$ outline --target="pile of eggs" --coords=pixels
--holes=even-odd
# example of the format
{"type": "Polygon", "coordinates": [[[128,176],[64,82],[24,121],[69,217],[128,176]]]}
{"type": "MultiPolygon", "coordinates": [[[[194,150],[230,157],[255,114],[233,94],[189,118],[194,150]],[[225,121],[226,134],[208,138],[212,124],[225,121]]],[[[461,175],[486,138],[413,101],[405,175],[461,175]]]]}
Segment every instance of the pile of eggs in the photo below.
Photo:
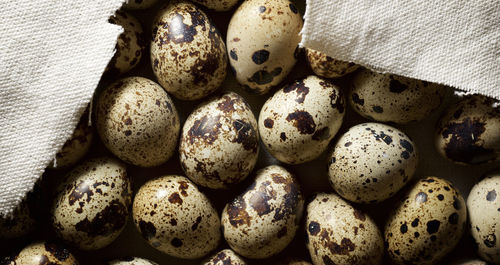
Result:
{"type": "MultiPolygon", "coordinates": [[[[193,264],[181,260],[193,260],[198,264],[287,264],[291,265],[376,264],[450,264],[449,255],[466,234],[474,240],[466,248],[473,248],[479,259],[455,264],[500,264],[500,197],[500,170],[493,170],[480,177],[466,198],[449,178],[416,175],[422,157],[421,146],[404,131],[408,124],[419,124],[438,110],[450,93],[444,86],[390,74],[380,74],[351,63],[337,60],[313,50],[298,48],[303,20],[297,7],[287,0],[247,0],[240,4],[236,0],[173,1],[163,4],[153,0],[131,0],[109,20],[125,28],[117,43],[115,56],[110,62],[91,109],[92,119],[85,113],[71,138],[59,152],[42,180],[52,179],[51,185],[42,183],[16,211],[13,216],[0,219],[3,264],[81,264],[99,250],[121,254],[108,260],[90,261],[116,265],[193,264]],[[177,262],[153,261],[135,256],[134,244],[145,244],[177,262]],[[126,239],[123,232],[128,223],[142,237],[141,242],[127,242],[131,249],[112,250],[117,241],[126,239]],[[146,37],[141,22],[132,15],[139,8],[157,14],[152,23],[150,38],[146,37]],[[300,165],[307,165],[309,175],[321,175],[320,189],[311,176],[296,176],[295,169],[300,165]],[[230,18],[226,32],[221,33],[211,19],[218,15],[230,18]],[[131,75],[143,62],[152,70],[152,75],[131,75]],[[376,211],[388,212],[386,216],[371,216],[376,211]],[[29,236],[37,226],[39,236],[29,236]],[[297,67],[307,74],[297,74],[297,67]],[[239,84],[227,85],[231,79],[239,84]],[[13,242],[23,242],[20,248],[13,242]]],[[[500,102],[479,95],[464,96],[444,111],[432,134],[438,154],[461,167],[496,164],[500,159],[500,102]]]]}

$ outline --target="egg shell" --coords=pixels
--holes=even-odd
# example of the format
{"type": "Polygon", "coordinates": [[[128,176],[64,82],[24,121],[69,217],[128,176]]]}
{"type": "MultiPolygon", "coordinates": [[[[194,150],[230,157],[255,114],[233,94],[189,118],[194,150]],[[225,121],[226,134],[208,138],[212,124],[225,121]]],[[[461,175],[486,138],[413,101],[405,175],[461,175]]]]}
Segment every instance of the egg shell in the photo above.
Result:
{"type": "Polygon", "coordinates": [[[91,146],[94,135],[94,129],[89,124],[89,113],[87,108],[82,115],[79,122],[72,135],[70,139],[65,142],[61,150],[57,152],[56,156],[54,160],[48,167],[50,168],[61,169],[70,167],[74,165],[87,154],[91,146]],[[55,166],[53,165],[55,160],[55,166]]]}
{"type": "Polygon", "coordinates": [[[335,194],[320,193],[315,195],[311,201],[307,206],[306,234],[306,244],[312,259],[313,264],[318,265],[328,265],[335,264],[340,265],[357,264],[361,265],[366,264],[380,264],[384,253],[384,249],[382,235],[374,221],[367,215],[361,211],[355,208],[335,194]]]}
{"type": "Polygon", "coordinates": [[[452,105],[441,118],[436,130],[435,141],[438,152],[444,157],[458,164],[478,164],[500,160],[500,108],[499,101],[480,95],[474,95],[465,97],[457,103],[452,105]]]}
{"type": "Polygon", "coordinates": [[[127,0],[125,4],[122,6],[126,9],[133,10],[142,10],[150,8],[158,2],[158,0],[127,0]]]}
{"type": "Polygon", "coordinates": [[[88,159],[67,174],[65,181],[58,186],[56,198],[53,202],[51,211],[52,225],[58,237],[70,244],[74,245],[83,250],[93,250],[102,248],[108,245],[118,237],[126,224],[132,195],[131,186],[126,170],[125,164],[115,159],[107,157],[88,159]]]}
{"type": "Polygon", "coordinates": [[[288,74],[296,63],[298,51],[297,46],[301,38],[299,34],[303,24],[301,16],[294,4],[287,0],[268,1],[264,0],[249,0],[243,2],[234,13],[229,23],[226,42],[228,52],[230,56],[230,63],[238,82],[257,94],[264,94],[272,87],[278,85],[288,74]]]}
{"type": "Polygon", "coordinates": [[[119,9],[115,14],[108,19],[110,23],[118,25],[122,27],[124,31],[118,38],[115,49],[115,53],[113,57],[110,61],[106,69],[107,74],[114,75],[119,75],[127,72],[134,68],[140,61],[145,50],[146,44],[142,27],[140,22],[130,14],[119,9]]]}
{"type": "Polygon", "coordinates": [[[292,164],[298,164],[315,159],[325,151],[329,143],[341,126],[345,112],[344,96],[339,87],[327,80],[312,75],[294,82],[277,91],[273,96],[266,101],[261,110],[259,117],[259,131],[264,145],[273,156],[282,162],[292,164]]]}
{"type": "Polygon", "coordinates": [[[359,68],[359,65],[355,64],[355,63],[338,60],[318,51],[312,49],[306,48],[306,57],[309,65],[316,75],[321,76],[327,78],[338,78],[353,72],[359,68]]]}
{"type": "Polygon", "coordinates": [[[456,265],[489,265],[489,263],[487,263],[481,260],[475,259],[477,260],[470,260],[464,261],[453,263],[451,264],[456,265]]]}
{"type": "Polygon", "coordinates": [[[405,193],[403,198],[393,211],[386,224],[384,233],[386,248],[389,256],[395,264],[435,264],[455,247],[462,237],[466,221],[466,206],[462,197],[449,181],[435,177],[427,177],[420,180],[405,193]]]}
{"type": "Polygon", "coordinates": [[[243,180],[253,170],[259,154],[259,137],[257,127],[257,122],[248,104],[243,97],[233,92],[229,92],[213,98],[196,108],[189,116],[184,124],[180,140],[179,149],[181,166],[187,176],[198,185],[211,188],[226,188],[243,180]]]}
{"type": "Polygon", "coordinates": [[[309,262],[308,262],[298,259],[288,257],[288,258],[279,262],[278,261],[278,265],[313,265],[309,262]]]}
{"type": "Polygon", "coordinates": [[[485,260],[496,264],[500,264],[500,235],[500,170],[487,174],[484,179],[474,185],[469,194],[467,201],[467,205],[471,229],[470,229],[472,236],[477,244],[479,256],[485,260]]]}
{"type": "Polygon", "coordinates": [[[233,251],[230,249],[225,249],[223,250],[222,250],[217,253],[206,262],[205,261],[204,265],[246,265],[247,263],[239,256],[233,251]]]}
{"type": "Polygon", "coordinates": [[[151,59],[153,71],[159,82],[167,91],[177,98],[185,100],[193,100],[202,98],[215,91],[222,83],[226,77],[227,59],[226,47],[218,30],[203,11],[190,2],[180,1],[170,1],[170,3],[159,10],[159,14],[153,23],[153,38],[151,44],[151,59]]]}
{"type": "Polygon", "coordinates": [[[122,160],[137,166],[146,167],[157,166],[167,161],[175,151],[180,130],[180,123],[177,111],[169,95],[156,83],[143,77],[129,77],[120,80],[105,89],[98,98],[97,107],[97,130],[105,146],[114,154],[122,160]]]}
{"type": "Polygon", "coordinates": [[[152,261],[146,259],[135,257],[126,257],[114,260],[113,260],[107,263],[107,264],[112,265],[158,265],[158,264],[152,261]]]}
{"type": "Polygon", "coordinates": [[[351,84],[352,88],[349,95],[349,101],[354,110],[364,117],[377,121],[384,122],[392,122],[402,124],[414,121],[419,121],[425,118],[440,105],[446,92],[445,88],[441,85],[395,75],[391,74],[382,74],[371,71],[367,69],[362,69],[354,75],[351,84]]]}
{"type": "Polygon", "coordinates": [[[269,257],[282,251],[292,240],[299,225],[303,210],[304,201],[298,184],[294,176],[285,169],[276,165],[272,165],[257,171],[255,181],[241,194],[225,206],[222,215],[222,222],[224,237],[231,248],[237,253],[247,258],[260,259],[269,257]]]}
{"type": "Polygon", "coordinates": [[[0,239],[9,239],[18,238],[26,235],[32,232],[35,228],[36,222],[31,215],[31,211],[27,202],[23,200],[13,212],[11,216],[0,216],[0,239]]]}
{"type": "Polygon", "coordinates": [[[73,255],[63,246],[58,244],[46,242],[37,242],[29,245],[24,248],[14,259],[10,264],[15,265],[41,265],[45,264],[56,265],[75,265],[79,264],[73,255]]]}
{"type": "Polygon", "coordinates": [[[193,0],[193,2],[197,3],[206,7],[210,9],[212,9],[216,11],[228,11],[234,7],[238,2],[238,0],[193,0]]]}
{"type": "Polygon", "coordinates": [[[136,194],[133,205],[133,217],[136,227],[151,246],[169,255],[180,258],[189,259],[201,258],[215,249],[220,241],[220,220],[216,211],[206,196],[188,179],[182,176],[164,176],[145,183],[136,194]]]}
{"type": "Polygon", "coordinates": [[[406,184],[413,176],[418,163],[418,154],[416,146],[408,136],[396,128],[381,123],[362,123],[351,128],[339,138],[331,155],[328,167],[330,183],[340,196],[348,200],[360,203],[372,203],[384,200],[392,196],[406,184]]]}

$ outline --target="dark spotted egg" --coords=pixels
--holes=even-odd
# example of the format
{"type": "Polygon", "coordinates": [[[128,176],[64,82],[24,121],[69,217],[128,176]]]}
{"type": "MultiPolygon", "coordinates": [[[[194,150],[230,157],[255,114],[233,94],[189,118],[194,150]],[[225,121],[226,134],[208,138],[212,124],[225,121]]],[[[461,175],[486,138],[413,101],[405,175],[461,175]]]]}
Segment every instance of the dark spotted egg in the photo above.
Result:
{"type": "Polygon", "coordinates": [[[465,96],[461,101],[451,106],[442,117],[437,128],[435,138],[436,147],[440,154],[446,158],[458,164],[478,164],[500,160],[500,102],[496,100],[480,95],[465,96]]]}
{"type": "Polygon", "coordinates": [[[467,216],[466,206],[463,198],[451,183],[443,179],[435,177],[427,177],[420,180],[406,192],[404,197],[393,211],[386,224],[384,236],[386,248],[390,258],[397,264],[435,264],[455,247],[463,235],[467,216]]]}
{"type": "Polygon", "coordinates": [[[64,182],[58,187],[56,197],[52,204],[51,215],[52,225],[58,237],[66,242],[84,250],[93,250],[102,248],[108,245],[117,238],[123,229],[128,219],[128,210],[130,206],[132,194],[130,182],[126,172],[126,168],[124,164],[113,158],[102,157],[87,160],[68,173],[64,182]]]}
{"type": "Polygon", "coordinates": [[[313,264],[318,265],[328,265],[337,264],[341,265],[358,264],[371,264],[376,265],[380,264],[384,253],[384,249],[382,235],[374,221],[367,215],[361,211],[355,208],[335,194],[320,193],[315,195],[312,200],[307,206],[306,234],[306,244],[310,254],[313,264]]]}
{"type": "Polygon", "coordinates": [[[338,194],[350,201],[361,203],[372,203],[384,200],[392,196],[412,178],[418,163],[418,155],[416,146],[410,138],[400,130],[384,124],[374,123],[362,123],[351,128],[338,140],[329,161],[329,181],[338,194]]]}
{"type": "Polygon", "coordinates": [[[116,75],[126,73],[137,65],[141,59],[145,49],[146,45],[141,24],[138,20],[128,13],[123,11],[118,10],[115,14],[108,19],[110,23],[122,26],[124,31],[118,38],[115,50],[115,54],[106,68],[107,74],[116,75]]]}
{"type": "Polygon", "coordinates": [[[475,260],[470,260],[455,262],[451,264],[453,265],[490,265],[490,264],[484,261],[477,259],[473,259],[475,260]]]}
{"type": "Polygon", "coordinates": [[[131,164],[143,167],[157,166],[167,161],[173,154],[176,148],[177,140],[180,130],[180,123],[177,111],[170,97],[161,86],[150,80],[142,77],[128,77],[115,82],[104,90],[98,98],[96,109],[97,130],[105,146],[114,154],[122,160],[131,164]]]}
{"type": "Polygon", "coordinates": [[[247,264],[244,260],[243,258],[236,254],[233,250],[229,249],[224,249],[215,254],[214,256],[210,258],[207,262],[203,263],[205,265],[245,265],[247,264]]]}
{"type": "Polygon", "coordinates": [[[30,233],[35,229],[36,221],[32,216],[30,208],[28,202],[24,199],[19,205],[13,212],[11,216],[0,216],[0,239],[11,239],[21,237],[26,235],[30,233]]]}
{"type": "Polygon", "coordinates": [[[133,257],[126,257],[118,259],[117,259],[110,261],[104,264],[113,265],[158,265],[158,264],[154,262],[143,258],[133,257]]]}
{"type": "Polygon", "coordinates": [[[289,257],[279,262],[278,263],[277,265],[312,265],[311,263],[306,261],[295,258],[291,258],[289,257]]]}
{"type": "Polygon", "coordinates": [[[11,265],[75,265],[79,264],[78,262],[68,249],[61,245],[53,243],[47,242],[35,242],[23,248],[17,256],[13,257],[11,263],[5,263],[11,265]]]}
{"type": "Polygon", "coordinates": [[[447,89],[443,86],[436,84],[391,74],[381,74],[366,69],[362,69],[355,74],[351,83],[352,88],[348,97],[351,105],[357,113],[365,117],[376,121],[403,124],[424,119],[435,109],[440,106],[447,89]]]}
{"type": "Polygon", "coordinates": [[[215,189],[228,187],[243,180],[254,168],[259,152],[259,137],[257,129],[257,122],[247,102],[239,95],[233,92],[229,92],[213,98],[201,105],[191,113],[184,124],[180,140],[179,150],[181,166],[187,176],[198,185],[215,189]]]}
{"type": "Polygon", "coordinates": [[[286,86],[277,92],[267,100],[261,110],[259,118],[259,130],[263,143],[272,155],[282,162],[292,164],[297,164],[313,160],[325,151],[330,141],[335,135],[341,126],[345,112],[344,98],[340,88],[325,79],[311,75],[286,86]]]}
{"type": "Polygon", "coordinates": [[[158,2],[158,0],[127,0],[125,4],[122,6],[126,9],[135,10],[141,10],[150,8],[158,2]]]}
{"type": "Polygon", "coordinates": [[[309,64],[314,73],[320,76],[328,78],[338,78],[353,72],[359,68],[359,65],[355,64],[351,62],[341,61],[328,56],[325,54],[318,51],[306,48],[306,57],[309,64]]]}
{"type": "Polygon", "coordinates": [[[249,0],[242,3],[233,15],[228,26],[227,39],[227,50],[230,56],[230,64],[239,83],[247,87],[252,91],[259,94],[264,94],[272,87],[279,84],[288,74],[296,62],[297,46],[301,38],[299,34],[302,27],[302,18],[294,4],[287,0],[276,0],[272,1],[262,0],[249,0]]]}
{"type": "Polygon", "coordinates": [[[298,184],[294,176],[285,169],[276,165],[272,165],[258,171],[252,184],[241,194],[225,206],[222,215],[222,224],[224,237],[231,248],[239,254],[245,257],[255,259],[261,259],[269,257],[282,251],[291,241],[294,237],[302,215],[304,201],[298,184]]]}
{"type": "Polygon", "coordinates": [[[193,100],[202,98],[213,92],[221,85],[225,78],[227,65],[227,56],[225,44],[219,32],[203,11],[190,2],[184,1],[171,1],[168,5],[163,6],[153,24],[153,36],[151,44],[151,59],[153,71],[159,82],[166,90],[177,98],[185,100],[193,100]]]}
{"type": "Polygon", "coordinates": [[[220,220],[216,211],[206,196],[188,179],[182,176],[165,176],[146,182],[135,195],[133,205],[133,219],[136,227],[151,246],[167,254],[178,258],[191,259],[201,258],[211,252],[218,246],[220,239],[220,220]]]}
{"type": "Polygon", "coordinates": [[[497,170],[486,175],[485,178],[475,185],[470,192],[467,201],[467,205],[469,216],[471,233],[477,245],[478,252],[480,257],[485,260],[495,264],[500,264],[500,199],[500,170],[497,170]]]}
{"type": "Polygon", "coordinates": [[[238,2],[238,0],[193,0],[193,2],[195,2],[208,8],[217,11],[228,11],[234,7],[238,2]]]}

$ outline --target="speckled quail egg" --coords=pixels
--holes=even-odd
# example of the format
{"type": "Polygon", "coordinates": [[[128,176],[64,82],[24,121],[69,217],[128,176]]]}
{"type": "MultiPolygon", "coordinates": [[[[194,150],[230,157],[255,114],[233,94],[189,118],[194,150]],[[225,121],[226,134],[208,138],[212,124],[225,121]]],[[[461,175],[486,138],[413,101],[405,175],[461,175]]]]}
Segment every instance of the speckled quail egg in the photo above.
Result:
{"type": "Polygon", "coordinates": [[[52,206],[52,225],[58,237],[71,244],[83,250],[93,250],[102,248],[108,245],[117,238],[123,229],[127,221],[132,194],[130,181],[127,175],[125,165],[121,162],[112,158],[103,157],[88,159],[67,174],[65,181],[57,188],[57,194],[52,206]]]}
{"type": "Polygon", "coordinates": [[[382,235],[374,221],[367,215],[361,211],[355,208],[335,194],[320,193],[315,195],[312,200],[307,206],[307,214],[306,227],[307,231],[306,244],[314,265],[327,265],[336,264],[340,265],[357,264],[361,265],[370,264],[380,264],[384,253],[384,249],[382,235]]]}
{"type": "Polygon", "coordinates": [[[127,0],[125,4],[123,6],[124,8],[132,10],[141,10],[150,8],[158,2],[158,0],[127,0]]]}
{"type": "Polygon", "coordinates": [[[340,88],[325,79],[314,76],[310,76],[283,87],[267,100],[261,110],[259,118],[259,130],[263,143],[272,155],[284,163],[297,164],[313,160],[325,151],[330,141],[335,135],[341,126],[345,112],[344,98],[340,88]]]}
{"type": "Polygon", "coordinates": [[[213,98],[201,105],[192,112],[184,124],[179,144],[180,162],[185,174],[194,182],[199,185],[211,188],[226,188],[230,185],[242,181],[253,169],[257,160],[259,151],[259,137],[257,127],[257,122],[247,102],[239,95],[233,92],[229,92],[213,98]]]}
{"type": "Polygon", "coordinates": [[[219,32],[204,12],[194,5],[186,1],[171,1],[169,5],[163,6],[153,24],[153,39],[151,45],[151,59],[153,71],[159,82],[167,91],[177,98],[185,100],[193,100],[202,98],[213,92],[221,85],[225,78],[227,65],[227,56],[225,44],[219,32]]]}
{"type": "Polygon", "coordinates": [[[500,105],[499,101],[480,95],[465,96],[461,101],[451,106],[442,117],[438,125],[437,132],[435,137],[436,147],[440,154],[451,161],[461,164],[477,164],[500,160],[500,105]]]}
{"type": "Polygon", "coordinates": [[[328,56],[325,54],[318,51],[312,49],[306,48],[306,57],[309,64],[314,73],[320,76],[328,78],[338,78],[353,72],[359,68],[359,66],[351,62],[341,61],[328,56]]]}
{"type": "Polygon", "coordinates": [[[28,201],[22,201],[19,205],[13,212],[11,216],[0,216],[0,239],[11,239],[21,237],[26,235],[32,232],[35,228],[36,223],[34,219],[31,215],[31,211],[27,202],[28,201]]]}
{"type": "Polygon", "coordinates": [[[125,257],[119,259],[113,260],[107,263],[109,265],[158,265],[158,264],[152,261],[146,259],[135,257],[125,257]]]}
{"type": "Polygon", "coordinates": [[[188,179],[182,176],[165,176],[146,182],[139,190],[134,198],[133,209],[133,217],[136,227],[151,246],[169,255],[180,258],[193,259],[205,256],[216,248],[220,239],[220,220],[216,211],[206,196],[188,179]]]}
{"type": "Polygon", "coordinates": [[[77,265],[78,263],[74,256],[63,246],[58,244],[46,242],[37,242],[29,245],[22,249],[20,253],[13,259],[11,263],[6,264],[19,265],[77,265]]]}
{"type": "Polygon", "coordinates": [[[384,124],[376,123],[362,123],[351,128],[337,141],[329,162],[329,181],[338,194],[348,200],[360,203],[372,203],[384,200],[392,196],[412,178],[418,163],[418,155],[416,147],[412,140],[400,130],[384,124]]]}
{"type": "Polygon", "coordinates": [[[463,260],[458,262],[450,263],[453,265],[488,265],[490,264],[481,260],[475,259],[476,260],[471,260],[463,261],[463,260]]]}
{"type": "Polygon", "coordinates": [[[57,153],[55,158],[53,162],[49,165],[49,168],[54,168],[58,169],[67,168],[75,164],[86,155],[89,150],[91,146],[94,135],[94,130],[89,124],[89,113],[87,108],[82,115],[79,122],[72,135],[70,139],[65,142],[61,150],[57,153]]]}
{"type": "Polygon", "coordinates": [[[500,240],[500,227],[498,227],[500,223],[500,169],[486,175],[485,178],[475,185],[470,192],[467,201],[467,205],[471,229],[471,233],[478,247],[479,256],[483,259],[496,264],[500,264],[500,242],[496,243],[498,238],[499,242],[500,240]]]}
{"type": "Polygon", "coordinates": [[[278,265],[313,265],[309,262],[294,258],[286,258],[285,260],[278,262],[278,265]]]}
{"type": "Polygon", "coordinates": [[[193,2],[200,4],[210,9],[212,9],[216,11],[228,11],[234,7],[238,2],[238,0],[193,0],[193,2]]]}
{"type": "Polygon", "coordinates": [[[366,69],[362,69],[353,76],[349,98],[350,103],[354,110],[364,117],[381,122],[392,122],[401,124],[424,119],[435,109],[440,105],[446,92],[445,86],[391,74],[380,74],[366,69]]]}
{"type": "Polygon", "coordinates": [[[175,151],[180,130],[180,123],[177,111],[169,95],[156,83],[143,77],[129,77],[120,80],[105,89],[98,98],[97,107],[97,130],[105,146],[114,154],[122,160],[131,164],[144,167],[157,166],[167,161],[175,151]]]}
{"type": "Polygon", "coordinates": [[[261,0],[249,0],[242,3],[232,16],[227,30],[227,50],[230,56],[230,63],[238,82],[257,94],[264,94],[272,87],[279,84],[288,74],[296,62],[297,46],[301,38],[299,33],[302,28],[302,18],[294,4],[287,0],[277,0],[273,1],[261,0]]]}
{"type": "Polygon", "coordinates": [[[385,240],[386,248],[390,258],[397,264],[435,264],[455,247],[462,237],[466,221],[466,207],[463,198],[450,182],[436,177],[427,177],[420,180],[406,192],[402,202],[394,209],[385,226],[385,240]]]}
{"type": "Polygon", "coordinates": [[[246,265],[247,263],[239,256],[233,251],[230,249],[226,249],[222,250],[217,253],[207,261],[204,265],[246,265]]]}
{"type": "Polygon", "coordinates": [[[241,194],[225,206],[222,215],[222,222],[224,237],[231,248],[239,254],[247,258],[260,259],[269,257],[282,251],[292,240],[298,227],[302,214],[304,201],[298,184],[294,176],[285,169],[276,165],[272,165],[257,171],[255,179],[245,192],[241,194]]]}
{"type": "Polygon", "coordinates": [[[138,20],[128,13],[118,10],[115,14],[108,19],[110,23],[122,26],[124,31],[118,38],[115,49],[115,54],[109,63],[106,69],[106,72],[111,75],[119,75],[127,72],[136,66],[140,61],[145,50],[146,42],[144,38],[141,24],[138,20]]]}

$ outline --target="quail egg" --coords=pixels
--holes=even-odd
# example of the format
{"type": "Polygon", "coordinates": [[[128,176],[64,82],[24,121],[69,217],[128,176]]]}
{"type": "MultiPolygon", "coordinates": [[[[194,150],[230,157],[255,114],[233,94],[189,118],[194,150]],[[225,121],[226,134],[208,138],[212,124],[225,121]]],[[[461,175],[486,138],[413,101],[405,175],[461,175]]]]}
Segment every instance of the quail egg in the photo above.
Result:
{"type": "Polygon", "coordinates": [[[309,64],[314,73],[320,76],[327,78],[338,78],[353,72],[359,68],[359,66],[351,62],[341,61],[328,56],[325,54],[318,51],[312,49],[306,48],[306,57],[309,64]]]}
{"type": "Polygon", "coordinates": [[[350,92],[349,99],[350,103],[354,110],[364,117],[381,122],[392,122],[400,124],[421,120],[425,118],[440,105],[446,92],[445,87],[432,83],[390,74],[384,74],[376,73],[366,69],[362,69],[354,75],[352,82],[352,88],[350,92]]]}
{"type": "Polygon", "coordinates": [[[131,164],[143,167],[157,166],[167,161],[175,152],[180,129],[180,123],[177,111],[169,95],[156,83],[143,77],[129,77],[120,80],[105,89],[98,98],[97,107],[97,130],[105,146],[114,154],[122,160],[131,164]]]}
{"type": "Polygon", "coordinates": [[[400,204],[394,209],[385,226],[385,244],[389,256],[395,264],[435,264],[455,247],[462,237],[466,221],[466,207],[463,198],[451,183],[443,179],[435,177],[427,177],[420,180],[406,192],[400,204]]]}
{"type": "Polygon", "coordinates": [[[302,28],[302,18],[294,4],[287,0],[277,0],[273,1],[261,0],[249,0],[243,2],[235,12],[230,21],[227,33],[227,50],[230,56],[230,64],[238,82],[257,94],[264,94],[272,87],[278,85],[288,74],[296,62],[297,47],[301,38],[299,33],[302,28]]]}
{"type": "Polygon", "coordinates": [[[471,229],[471,233],[478,247],[478,252],[480,257],[485,260],[496,264],[500,264],[500,242],[497,243],[497,239],[500,240],[500,227],[497,227],[500,222],[500,170],[487,174],[484,179],[483,179],[473,187],[469,194],[467,201],[467,205],[471,229]]]}
{"type": "Polygon", "coordinates": [[[117,75],[125,73],[129,71],[137,65],[141,59],[144,53],[146,44],[143,34],[142,26],[138,20],[128,13],[123,11],[118,10],[115,14],[108,19],[110,23],[119,25],[123,27],[124,31],[118,38],[115,49],[115,54],[106,68],[106,72],[111,75],[117,75]]]}
{"type": "Polygon", "coordinates": [[[206,196],[186,177],[178,176],[165,176],[146,182],[139,190],[134,198],[133,209],[133,217],[136,227],[151,246],[167,254],[178,258],[191,259],[201,258],[215,249],[220,241],[220,220],[216,211],[206,196]]]}
{"type": "Polygon", "coordinates": [[[153,39],[151,43],[151,59],[153,71],[159,82],[167,91],[177,98],[185,100],[193,100],[202,98],[213,92],[221,85],[225,78],[227,65],[227,56],[225,44],[219,32],[203,11],[190,2],[184,1],[172,1],[160,10],[159,14],[153,23],[153,39]]]}
{"type": "Polygon", "coordinates": [[[179,149],[181,165],[186,175],[194,182],[199,185],[211,188],[226,188],[230,185],[242,181],[253,169],[259,153],[259,137],[257,129],[257,122],[247,102],[239,95],[233,92],[229,92],[211,99],[206,102],[193,111],[184,124],[183,130],[181,135],[179,149]]]}
{"type": "Polygon", "coordinates": [[[311,201],[307,206],[306,234],[306,244],[314,265],[327,265],[336,264],[340,265],[359,264],[380,264],[384,253],[384,249],[382,235],[374,221],[367,215],[361,211],[355,208],[335,194],[320,193],[315,195],[311,201]]]}
{"type": "Polygon", "coordinates": [[[284,87],[267,100],[261,110],[259,118],[259,130],[263,143],[271,154],[283,163],[297,164],[313,160],[325,151],[330,141],[338,131],[342,123],[345,111],[344,99],[340,88],[325,79],[314,76],[309,76],[284,87]]]}
{"type": "Polygon", "coordinates": [[[123,7],[127,9],[134,10],[141,10],[150,8],[158,2],[158,0],[127,0],[123,7]]]}
{"type": "Polygon", "coordinates": [[[230,249],[226,249],[222,250],[217,253],[207,261],[204,265],[246,265],[247,263],[239,256],[233,251],[230,249]]]}
{"type": "Polygon", "coordinates": [[[446,158],[456,163],[463,164],[477,164],[500,160],[500,105],[499,101],[480,95],[465,96],[461,101],[451,106],[440,120],[435,138],[436,147],[440,154],[446,158]]]}
{"type": "Polygon", "coordinates": [[[22,249],[20,253],[13,259],[11,263],[6,264],[19,265],[45,265],[43,264],[52,265],[77,265],[78,263],[74,256],[63,246],[58,244],[46,242],[37,242],[29,245],[22,249]]]}
{"type": "Polygon", "coordinates": [[[350,128],[338,141],[331,155],[328,167],[330,183],[340,196],[348,200],[360,203],[372,203],[384,200],[392,196],[410,180],[416,169],[418,161],[418,155],[416,147],[412,140],[400,130],[384,124],[376,123],[363,123],[350,128]]]}
{"type": "Polygon", "coordinates": [[[197,3],[206,7],[210,9],[212,9],[216,11],[228,11],[234,7],[238,2],[238,0],[193,0],[193,2],[197,3]]]}
{"type": "Polygon", "coordinates": [[[158,264],[149,260],[141,258],[135,257],[125,257],[119,259],[113,260],[107,263],[109,265],[158,265],[158,264]]]}
{"type": "Polygon", "coordinates": [[[241,194],[225,206],[222,215],[222,224],[224,237],[231,248],[237,253],[245,257],[255,259],[261,259],[269,257],[282,251],[292,240],[299,225],[302,214],[304,201],[298,184],[293,175],[283,168],[276,165],[272,165],[258,171],[252,184],[241,194]]]}
{"type": "Polygon", "coordinates": [[[59,238],[83,250],[93,250],[102,248],[108,245],[118,237],[126,224],[132,195],[131,187],[124,164],[115,159],[103,157],[90,159],[84,162],[68,173],[65,180],[57,189],[57,194],[52,206],[52,225],[59,238]]]}

